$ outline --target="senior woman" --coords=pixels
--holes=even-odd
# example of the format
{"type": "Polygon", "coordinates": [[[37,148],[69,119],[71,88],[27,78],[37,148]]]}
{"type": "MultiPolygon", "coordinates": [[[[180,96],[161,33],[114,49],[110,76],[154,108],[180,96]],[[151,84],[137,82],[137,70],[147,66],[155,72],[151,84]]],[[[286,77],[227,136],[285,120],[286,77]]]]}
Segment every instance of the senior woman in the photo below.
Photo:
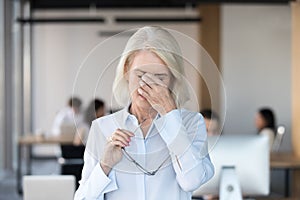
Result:
{"type": "Polygon", "coordinates": [[[113,87],[114,96],[117,101],[126,105],[122,111],[94,120],[91,127],[84,157],[85,162],[79,187],[75,195],[75,199],[112,199],[117,200],[121,199],[140,200],[144,199],[155,200],[161,199],[184,200],[191,199],[193,191],[209,180],[214,175],[214,169],[207,152],[206,139],[207,138],[205,124],[202,116],[198,113],[185,110],[180,107],[188,98],[188,92],[184,79],[183,61],[178,43],[168,31],[159,27],[142,27],[129,40],[119,62],[113,87]]]}

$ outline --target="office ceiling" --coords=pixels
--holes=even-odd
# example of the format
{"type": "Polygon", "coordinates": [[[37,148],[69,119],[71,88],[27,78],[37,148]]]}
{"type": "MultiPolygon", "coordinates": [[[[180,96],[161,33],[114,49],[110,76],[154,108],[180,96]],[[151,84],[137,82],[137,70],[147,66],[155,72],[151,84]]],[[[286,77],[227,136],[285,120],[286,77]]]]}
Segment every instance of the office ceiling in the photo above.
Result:
{"type": "Polygon", "coordinates": [[[86,8],[94,7],[101,8],[147,8],[170,7],[177,7],[194,6],[198,4],[209,3],[238,3],[247,4],[251,3],[268,4],[286,4],[293,0],[22,0],[25,1],[30,1],[33,9],[63,9],[86,8]]]}

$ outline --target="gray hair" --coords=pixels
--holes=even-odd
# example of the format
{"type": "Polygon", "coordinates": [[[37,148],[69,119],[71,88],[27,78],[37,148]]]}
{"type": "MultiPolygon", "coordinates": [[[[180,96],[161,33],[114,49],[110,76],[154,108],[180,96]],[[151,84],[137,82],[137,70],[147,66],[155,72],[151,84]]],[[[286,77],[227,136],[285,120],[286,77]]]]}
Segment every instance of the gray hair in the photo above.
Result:
{"type": "Polygon", "coordinates": [[[174,78],[174,86],[171,91],[178,108],[187,101],[189,97],[187,86],[184,79],[184,75],[183,62],[181,50],[178,43],[174,37],[165,29],[160,27],[152,26],[147,26],[137,30],[130,38],[127,43],[125,48],[122,54],[116,70],[116,76],[113,85],[113,93],[116,100],[120,105],[124,105],[128,104],[130,97],[128,83],[124,76],[128,70],[126,66],[133,58],[136,52],[143,50],[147,50],[152,52],[156,54],[167,65],[171,72],[174,78]]]}

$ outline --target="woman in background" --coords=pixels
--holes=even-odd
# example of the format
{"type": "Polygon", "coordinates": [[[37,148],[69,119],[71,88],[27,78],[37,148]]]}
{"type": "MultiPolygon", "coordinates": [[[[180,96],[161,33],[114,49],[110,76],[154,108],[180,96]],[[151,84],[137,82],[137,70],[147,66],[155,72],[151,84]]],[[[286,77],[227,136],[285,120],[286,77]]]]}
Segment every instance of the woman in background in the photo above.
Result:
{"type": "Polygon", "coordinates": [[[200,112],[204,118],[205,123],[206,125],[207,135],[209,136],[218,135],[220,134],[219,127],[219,115],[218,117],[217,113],[210,109],[204,109],[200,111],[200,112]]]}
{"type": "Polygon", "coordinates": [[[101,117],[105,115],[105,105],[104,101],[103,101],[99,99],[94,99],[89,105],[86,110],[84,118],[85,122],[86,123],[87,123],[90,128],[91,125],[93,120],[95,120],[97,118],[101,117]]]}
{"type": "Polygon", "coordinates": [[[256,115],[255,120],[255,124],[258,131],[258,134],[267,135],[269,139],[269,147],[271,151],[272,147],[274,140],[276,132],[276,125],[275,116],[273,112],[270,108],[261,108],[256,115]]]}
{"type": "Polygon", "coordinates": [[[86,143],[87,138],[90,127],[91,127],[92,121],[96,119],[105,115],[105,105],[104,101],[101,100],[96,98],[97,99],[92,100],[88,106],[84,114],[84,127],[79,128],[78,130],[78,134],[74,137],[73,144],[77,146],[77,145],[81,145],[86,143]]]}

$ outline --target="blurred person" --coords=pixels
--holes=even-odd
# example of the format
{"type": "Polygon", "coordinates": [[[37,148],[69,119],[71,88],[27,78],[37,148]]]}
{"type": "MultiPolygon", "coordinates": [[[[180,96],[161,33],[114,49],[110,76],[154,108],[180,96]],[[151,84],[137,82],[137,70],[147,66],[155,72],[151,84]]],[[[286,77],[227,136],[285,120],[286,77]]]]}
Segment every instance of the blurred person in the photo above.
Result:
{"type": "Polygon", "coordinates": [[[276,121],[274,113],[271,108],[260,108],[256,114],[255,119],[255,125],[259,134],[268,136],[269,140],[269,144],[270,150],[272,149],[272,145],[273,145],[276,132],[276,121]]]}
{"type": "Polygon", "coordinates": [[[78,129],[78,130],[73,142],[74,145],[78,145],[85,144],[87,139],[89,130],[91,126],[93,120],[94,120],[105,115],[105,104],[103,100],[99,99],[95,99],[93,100],[92,100],[86,109],[85,113],[84,114],[84,121],[85,125],[82,128],[78,129]]]}
{"type": "Polygon", "coordinates": [[[98,99],[94,99],[88,106],[85,112],[84,118],[85,122],[90,127],[92,123],[92,121],[96,119],[105,115],[105,104],[103,100],[98,99]]]}
{"type": "Polygon", "coordinates": [[[55,136],[57,136],[61,134],[62,132],[62,127],[64,126],[68,126],[73,127],[71,126],[78,127],[79,127],[83,125],[83,117],[81,113],[81,109],[82,101],[77,97],[71,97],[68,101],[67,106],[59,111],[56,115],[54,121],[52,128],[51,134],[55,136]]]}
{"type": "MultiPolygon", "coordinates": [[[[220,134],[219,129],[219,116],[213,110],[209,109],[204,109],[200,111],[200,112],[204,118],[205,123],[207,132],[207,135],[210,136],[216,135],[220,134]]],[[[217,199],[218,197],[214,195],[208,194],[207,195],[203,195],[202,198],[204,200],[210,200],[217,199]]]]}
{"type": "Polygon", "coordinates": [[[165,29],[158,27],[143,27],[133,34],[127,43],[119,62],[113,87],[113,93],[117,101],[128,106],[117,112],[94,120],[91,127],[84,157],[85,162],[79,187],[75,194],[75,200],[89,199],[108,200],[130,199],[134,200],[145,199],[154,199],[191,200],[192,192],[210,179],[214,173],[214,169],[209,157],[205,143],[207,137],[204,118],[198,113],[179,108],[188,98],[186,85],[183,81],[184,71],[180,48],[175,38],[165,29]]]}
{"type": "Polygon", "coordinates": [[[219,132],[219,117],[215,112],[210,109],[203,109],[205,110],[201,110],[200,112],[204,118],[205,123],[206,125],[207,135],[209,136],[221,134],[219,132]]]}

